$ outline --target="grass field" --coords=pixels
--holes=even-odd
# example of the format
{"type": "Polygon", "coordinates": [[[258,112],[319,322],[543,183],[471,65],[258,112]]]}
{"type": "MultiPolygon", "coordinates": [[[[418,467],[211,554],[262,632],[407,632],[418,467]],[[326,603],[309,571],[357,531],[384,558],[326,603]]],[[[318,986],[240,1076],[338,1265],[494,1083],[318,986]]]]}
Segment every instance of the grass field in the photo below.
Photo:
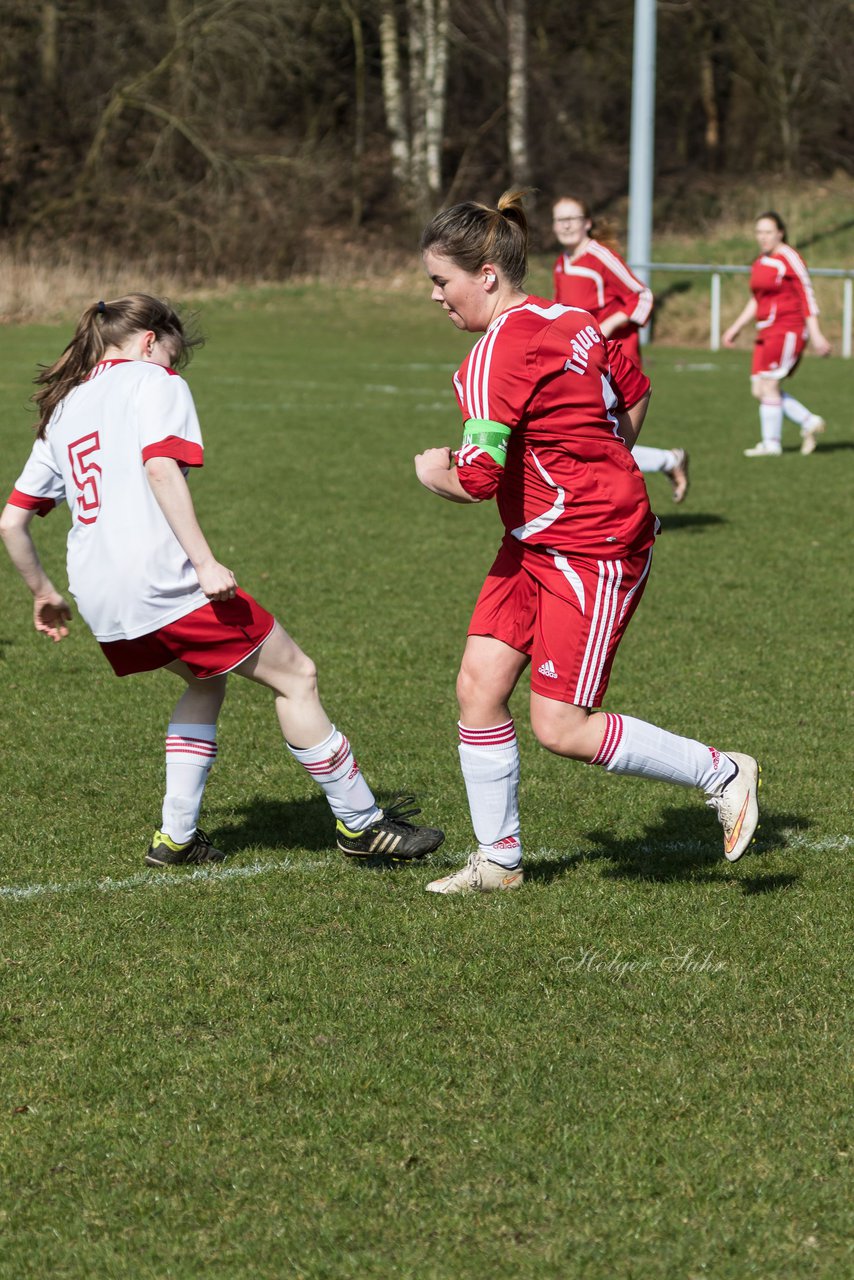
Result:
{"type": "MultiPolygon", "coordinates": [[[[648,477],[663,528],[650,587],[617,662],[606,706],[761,758],[765,809],[755,852],[733,867],[722,859],[719,827],[699,795],[575,765],[548,755],[530,737],[523,689],[514,702],[523,758],[523,831],[530,875],[521,894],[443,900],[422,887],[473,847],[456,754],[454,678],[470,608],[499,536],[495,510],[445,505],[418,487],[410,462],[416,449],[460,437],[449,377],[467,347],[422,292],[416,297],[269,289],[209,305],[202,319],[210,341],[188,373],[207,438],[207,466],[192,479],[199,513],[216,552],[319,662],[323,699],[382,798],[414,791],[428,819],[447,828],[446,846],[423,866],[389,871],[351,865],[332,849],[329,813],[280,743],[269,698],[236,680],[220,720],[220,755],[205,797],[204,825],[231,857],[219,870],[146,871],[141,858],[159,816],[163,734],[179,683],[164,673],[117,682],[82,623],[56,647],[32,633],[28,597],[3,559],[0,679],[5,728],[0,764],[0,878],[3,1096],[0,1144],[0,1276],[369,1280],[738,1280],[854,1276],[851,1159],[851,480],[854,442],[848,362],[806,359],[792,388],[830,424],[816,455],[801,459],[793,427],[780,460],[744,460],[741,450],[759,438],[746,354],[653,348],[646,362],[656,390],[643,441],[689,448],[694,482],[684,507],[672,508],[665,479],[648,477]]],[[[34,367],[62,349],[68,327],[4,330],[0,389],[3,487],[10,489],[29,446],[25,404],[34,367]]],[[[54,515],[36,529],[47,566],[63,587],[64,515],[54,515]]]]}

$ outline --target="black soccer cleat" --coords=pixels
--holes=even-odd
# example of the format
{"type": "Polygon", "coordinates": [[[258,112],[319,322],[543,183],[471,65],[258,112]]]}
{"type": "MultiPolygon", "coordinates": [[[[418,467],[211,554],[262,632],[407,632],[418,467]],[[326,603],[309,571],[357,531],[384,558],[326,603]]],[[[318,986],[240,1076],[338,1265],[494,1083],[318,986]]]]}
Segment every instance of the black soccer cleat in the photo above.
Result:
{"type": "Polygon", "coordinates": [[[223,861],[227,855],[214,847],[205,832],[198,828],[193,837],[184,844],[177,844],[165,833],[156,831],[145,859],[147,865],[158,867],[223,861]]]}
{"type": "Polygon", "coordinates": [[[338,846],[346,856],[357,858],[387,858],[393,861],[411,861],[419,859],[438,848],[444,840],[444,832],[440,829],[416,826],[407,820],[420,813],[421,809],[405,807],[413,804],[414,797],[401,797],[391,806],[383,810],[383,816],[374,824],[362,831],[351,832],[339,819],[336,825],[336,838],[338,846]]]}

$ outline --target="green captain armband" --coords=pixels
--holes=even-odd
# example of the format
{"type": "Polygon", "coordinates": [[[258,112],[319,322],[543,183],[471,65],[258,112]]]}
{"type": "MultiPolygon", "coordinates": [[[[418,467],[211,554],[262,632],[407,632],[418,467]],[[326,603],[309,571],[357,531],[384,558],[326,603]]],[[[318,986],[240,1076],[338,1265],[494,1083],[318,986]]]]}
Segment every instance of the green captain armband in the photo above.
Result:
{"type": "Polygon", "coordinates": [[[461,450],[472,444],[488,454],[502,467],[505,463],[508,441],[512,429],[502,424],[491,420],[470,419],[465,422],[461,450]]]}

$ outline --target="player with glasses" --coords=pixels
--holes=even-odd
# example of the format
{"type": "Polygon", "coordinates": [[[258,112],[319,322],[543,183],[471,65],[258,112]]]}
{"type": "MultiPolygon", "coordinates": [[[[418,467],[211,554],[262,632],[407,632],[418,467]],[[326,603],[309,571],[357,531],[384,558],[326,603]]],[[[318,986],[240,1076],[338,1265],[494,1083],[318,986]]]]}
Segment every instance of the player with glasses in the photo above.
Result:
{"type": "MultiPolygon", "coordinates": [[[[639,331],[648,323],[653,307],[653,294],[646,284],[634,275],[618,252],[607,230],[598,230],[586,203],[573,196],[562,196],[553,205],[553,230],[562,250],[554,265],[554,295],[557,302],[589,311],[597,320],[605,336],[621,342],[624,351],[640,366],[641,362],[639,331]]],[[[643,445],[634,447],[633,455],[640,470],[646,473],[662,472],[671,483],[673,501],[678,504],[685,500],[689,483],[689,456],[682,448],[662,449],[643,445]]]]}

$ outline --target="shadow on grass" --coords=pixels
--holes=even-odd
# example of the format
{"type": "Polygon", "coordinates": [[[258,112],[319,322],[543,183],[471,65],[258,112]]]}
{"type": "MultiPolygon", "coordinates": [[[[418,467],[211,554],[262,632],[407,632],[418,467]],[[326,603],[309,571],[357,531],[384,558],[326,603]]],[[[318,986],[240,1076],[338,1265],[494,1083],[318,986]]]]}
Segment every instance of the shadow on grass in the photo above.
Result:
{"type": "Polygon", "coordinates": [[[741,882],[742,891],[746,895],[759,895],[785,889],[798,882],[799,877],[791,873],[748,877],[741,882]]]}
{"type": "Polygon", "coordinates": [[[656,511],[663,531],[696,530],[705,526],[720,525],[728,523],[725,517],[715,513],[690,512],[682,513],[667,513],[662,515],[656,511]]]}
{"type": "MultiPolygon", "coordinates": [[[[549,858],[526,864],[526,876],[533,881],[549,882],[562,877],[581,864],[600,860],[608,863],[601,873],[605,878],[668,883],[678,881],[706,882],[730,875],[734,869],[723,857],[718,826],[711,830],[702,825],[703,819],[688,810],[672,808],[662,812],[659,820],[634,836],[618,837],[605,830],[590,830],[584,836],[590,847],[562,858],[549,858]]],[[[800,835],[811,825],[808,819],[794,814],[763,814],[761,825],[747,861],[738,863],[745,870],[751,867],[755,856],[771,849],[784,852],[794,830],[800,835]]],[[[795,873],[759,874],[740,880],[745,895],[776,892],[797,883],[800,877],[795,873]]]]}
{"type": "MultiPolygon", "coordinates": [[[[305,799],[282,801],[258,795],[237,808],[236,816],[230,821],[219,823],[214,820],[207,829],[215,844],[231,855],[247,847],[262,846],[277,850],[295,849],[328,852],[335,848],[335,821],[325,797],[319,794],[305,799]]],[[[375,791],[379,805],[389,805],[399,798],[398,793],[375,791]]],[[[414,822],[431,825],[430,815],[421,814],[414,822]]],[[[412,807],[419,807],[417,798],[412,807]]],[[[365,865],[370,865],[370,860],[365,860],[365,865]]]]}
{"type": "MultiPolygon", "coordinates": [[[[563,878],[582,864],[603,861],[602,878],[670,883],[679,881],[701,883],[729,878],[736,869],[722,857],[720,831],[714,818],[685,807],[664,810],[657,821],[630,837],[618,837],[606,830],[594,829],[573,840],[576,849],[560,856],[525,861],[526,879],[546,883],[563,878]]],[[[304,799],[281,801],[260,796],[247,801],[233,821],[211,824],[210,832],[216,844],[232,855],[256,846],[277,850],[304,850],[327,853],[335,849],[334,821],[325,798],[319,795],[304,799]]],[[[800,814],[764,814],[749,856],[738,864],[739,871],[751,871],[756,856],[770,850],[784,853],[794,834],[801,837],[812,824],[800,814]]],[[[801,879],[797,873],[757,874],[740,877],[739,882],[744,895],[770,894],[790,887],[801,879]]],[[[367,867],[388,867],[386,859],[356,860],[355,865],[367,867]]],[[[377,791],[378,803],[388,805],[399,797],[395,794],[377,791]]],[[[431,822],[429,813],[415,821],[431,822]]]]}

